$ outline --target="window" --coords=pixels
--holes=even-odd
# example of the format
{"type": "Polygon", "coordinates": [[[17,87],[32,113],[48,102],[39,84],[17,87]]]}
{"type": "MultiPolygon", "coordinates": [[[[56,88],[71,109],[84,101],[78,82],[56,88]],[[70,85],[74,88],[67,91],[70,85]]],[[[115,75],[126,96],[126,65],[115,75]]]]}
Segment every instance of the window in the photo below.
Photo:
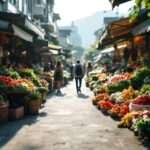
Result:
{"type": "Polygon", "coordinates": [[[9,2],[15,5],[16,5],[17,1],[15,0],[9,0],[9,2]]]}
{"type": "Polygon", "coordinates": [[[42,1],[41,3],[41,0],[36,0],[36,5],[41,5],[42,1]]]}

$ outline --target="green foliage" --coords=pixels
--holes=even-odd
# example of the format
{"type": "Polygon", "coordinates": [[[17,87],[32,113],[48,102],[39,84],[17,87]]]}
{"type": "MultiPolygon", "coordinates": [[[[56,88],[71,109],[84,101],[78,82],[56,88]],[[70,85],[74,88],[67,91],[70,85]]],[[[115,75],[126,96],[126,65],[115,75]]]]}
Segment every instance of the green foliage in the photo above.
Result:
{"type": "Polygon", "coordinates": [[[95,41],[93,45],[92,44],[90,48],[85,50],[83,54],[83,59],[86,61],[93,61],[94,56],[97,51],[96,50],[96,46],[98,42],[99,41],[95,41]]]}
{"type": "Polygon", "coordinates": [[[83,54],[83,59],[88,61],[91,60],[92,61],[93,60],[93,56],[94,50],[92,49],[88,49],[90,50],[85,50],[83,54]]]}
{"type": "Polygon", "coordinates": [[[132,77],[131,79],[130,77],[130,84],[133,88],[137,90],[138,89],[140,89],[143,84],[143,80],[140,78],[136,77],[132,77]]]}
{"type": "Polygon", "coordinates": [[[26,69],[24,70],[19,73],[21,77],[25,77],[36,78],[36,75],[34,74],[34,70],[30,69],[26,69]]]}
{"type": "Polygon", "coordinates": [[[82,56],[84,52],[84,48],[77,46],[73,48],[75,49],[77,53],[76,52],[76,57],[77,59],[81,59],[81,55],[82,56]]]}
{"type": "Polygon", "coordinates": [[[27,91],[27,87],[23,85],[17,85],[19,86],[15,86],[15,90],[18,91],[27,91]]]}
{"type": "Polygon", "coordinates": [[[40,87],[39,90],[40,93],[47,93],[49,91],[48,88],[44,87],[40,87]]]}
{"type": "Polygon", "coordinates": [[[113,83],[111,83],[107,84],[107,88],[108,92],[116,92],[124,90],[122,89],[127,89],[130,85],[129,81],[127,80],[123,80],[113,83]]]}
{"type": "Polygon", "coordinates": [[[20,77],[18,73],[16,71],[10,70],[4,66],[1,66],[0,69],[0,75],[7,76],[9,76],[13,78],[14,79],[19,79],[20,77]]]}
{"type": "Polygon", "coordinates": [[[39,82],[39,80],[35,78],[31,80],[33,81],[31,82],[33,82],[35,86],[40,87],[43,85],[39,82]]]}
{"type": "Polygon", "coordinates": [[[93,81],[97,81],[98,79],[99,78],[95,75],[92,75],[91,77],[93,81]]]}
{"type": "Polygon", "coordinates": [[[2,95],[0,95],[0,105],[3,105],[8,103],[8,102],[6,98],[6,96],[2,95]]]}
{"type": "Polygon", "coordinates": [[[138,136],[142,137],[143,138],[147,137],[150,138],[150,133],[149,135],[150,127],[150,119],[148,118],[138,117],[140,118],[136,118],[131,128],[135,131],[139,131],[138,136]]]}
{"type": "Polygon", "coordinates": [[[149,57],[145,57],[141,59],[141,62],[144,66],[149,68],[150,70],[150,58],[149,57]]]}
{"type": "Polygon", "coordinates": [[[31,91],[29,94],[30,101],[31,100],[38,100],[40,96],[40,93],[36,91],[31,91]]]}
{"type": "Polygon", "coordinates": [[[145,77],[148,77],[146,76],[150,75],[150,69],[146,67],[144,67],[138,70],[134,71],[134,77],[139,78],[143,81],[145,77]]]}
{"type": "Polygon", "coordinates": [[[129,17],[130,15],[130,21],[134,21],[137,17],[139,13],[141,10],[142,9],[147,9],[148,11],[147,16],[150,17],[150,1],[148,0],[135,0],[135,6],[133,6],[130,10],[129,17]]]}
{"type": "Polygon", "coordinates": [[[141,94],[145,93],[146,91],[150,91],[150,85],[144,84],[146,85],[143,85],[140,91],[141,94]]]}

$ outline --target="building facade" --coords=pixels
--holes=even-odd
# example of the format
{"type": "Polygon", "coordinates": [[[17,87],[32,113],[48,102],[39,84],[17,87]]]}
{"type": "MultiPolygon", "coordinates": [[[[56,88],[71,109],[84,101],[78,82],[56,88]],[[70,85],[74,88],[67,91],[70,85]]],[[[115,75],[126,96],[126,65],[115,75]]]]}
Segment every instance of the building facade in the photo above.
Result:
{"type": "Polygon", "coordinates": [[[59,14],[54,13],[53,10],[54,4],[54,0],[0,0],[0,11],[3,12],[7,12],[15,14],[22,14],[24,15],[35,24],[44,31],[45,31],[47,40],[50,40],[54,38],[56,38],[57,32],[58,34],[57,20],[59,20],[60,19],[59,14]]]}

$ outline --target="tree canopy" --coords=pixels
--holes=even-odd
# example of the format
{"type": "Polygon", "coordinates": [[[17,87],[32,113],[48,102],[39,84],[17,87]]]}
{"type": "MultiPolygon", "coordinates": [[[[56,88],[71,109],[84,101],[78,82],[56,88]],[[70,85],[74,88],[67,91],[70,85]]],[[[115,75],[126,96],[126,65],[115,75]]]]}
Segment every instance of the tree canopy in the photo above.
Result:
{"type": "Polygon", "coordinates": [[[130,10],[130,17],[131,21],[135,20],[141,11],[141,10],[146,9],[147,10],[147,14],[149,18],[150,16],[150,0],[135,0],[135,6],[133,6],[130,10]]]}

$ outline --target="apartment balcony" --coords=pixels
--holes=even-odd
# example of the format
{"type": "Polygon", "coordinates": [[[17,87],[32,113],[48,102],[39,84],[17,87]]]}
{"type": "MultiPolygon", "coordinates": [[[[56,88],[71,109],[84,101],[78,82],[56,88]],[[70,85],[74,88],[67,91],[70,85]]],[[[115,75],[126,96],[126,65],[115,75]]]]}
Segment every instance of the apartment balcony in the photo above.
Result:
{"type": "Polygon", "coordinates": [[[54,32],[54,25],[52,23],[48,22],[44,21],[46,22],[43,21],[41,22],[40,22],[42,29],[43,27],[46,31],[50,32],[54,32]]]}
{"type": "Polygon", "coordinates": [[[35,6],[33,11],[33,15],[35,19],[44,19],[46,17],[45,8],[44,9],[43,5],[38,5],[40,6],[35,6]]]}

